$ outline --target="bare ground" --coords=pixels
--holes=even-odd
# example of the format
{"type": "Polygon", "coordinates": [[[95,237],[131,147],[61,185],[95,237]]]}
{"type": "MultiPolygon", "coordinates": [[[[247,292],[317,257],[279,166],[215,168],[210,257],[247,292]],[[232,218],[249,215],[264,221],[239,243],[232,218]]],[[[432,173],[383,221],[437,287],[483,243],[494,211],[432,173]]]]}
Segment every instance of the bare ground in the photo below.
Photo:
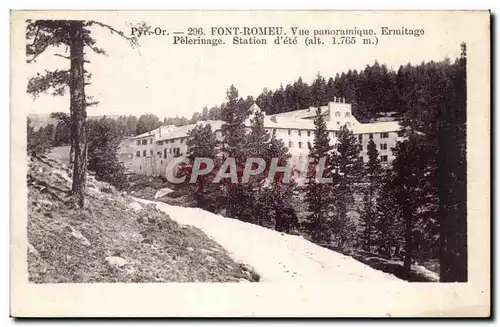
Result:
{"type": "Polygon", "coordinates": [[[70,173],[66,166],[57,161],[44,157],[30,159],[28,177],[28,265],[29,281],[36,283],[132,282],[223,282],[258,281],[259,277],[251,268],[233,261],[222,247],[197,228],[179,225],[153,206],[140,205],[131,198],[116,191],[113,187],[90,178],[87,187],[87,202],[84,209],[74,208],[69,200],[70,173]]]}

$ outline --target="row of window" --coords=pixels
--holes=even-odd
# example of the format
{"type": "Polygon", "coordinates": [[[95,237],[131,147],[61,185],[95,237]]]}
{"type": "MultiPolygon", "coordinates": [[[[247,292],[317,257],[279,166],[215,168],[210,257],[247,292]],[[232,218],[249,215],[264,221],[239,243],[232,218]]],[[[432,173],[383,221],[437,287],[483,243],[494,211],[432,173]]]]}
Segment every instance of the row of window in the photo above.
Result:
{"type": "MultiPolygon", "coordinates": [[[[143,139],[141,140],[137,140],[136,144],[139,145],[147,145],[148,143],[148,139],[143,139]]],[[[152,144],[153,140],[151,137],[149,140],[149,144],[152,144]]]]}
{"type": "MultiPolygon", "coordinates": [[[[158,144],[161,145],[169,143],[174,143],[175,141],[175,139],[171,139],[169,140],[159,141],[158,144]]],[[[185,139],[184,138],[180,138],[180,144],[183,144],[185,139]]]]}
{"type": "MultiPolygon", "coordinates": [[[[168,149],[168,154],[174,154],[174,157],[177,157],[181,155],[179,146],[176,148],[168,148],[170,149],[164,148],[164,152],[163,154],[164,158],[167,158],[167,151],[168,149]]],[[[147,151],[145,150],[142,151],[142,156],[145,157],[147,156],[147,151]]],[[[141,157],[141,151],[137,151],[136,153],[136,157],[141,157]]],[[[161,151],[157,151],[157,156],[161,157],[162,156],[162,152],[161,151]]],[[[150,156],[153,156],[153,150],[150,150],[150,156]]]]}
{"type": "MultiPolygon", "coordinates": [[[[147,145],[149,140],[149,144],[151,144],[153,143],[153,139],[151,137],[150,139],[147,139],[137,140],[136,144],[139,145],[147,145]]],[[[158,144],[161,145],[169,143],[174,143],[175,141],[175,139],[170,139],[172,140],[159,141],[158,144]]],[[[180,144],[183,144],[184,142],[184,138],[181,138],[180,140],[180,144]]]]}
{"type": "MultiPolygon", "coordinates": [[[[140,157],[141,155],[141,151],[137,151],[136,153],[136,157],[140,157]]],[[[146,157],[147,155],[147,151],[145,150],[143,150],[143,157],[146,157]]],[[[150,150],[150,156],[153,156],[153,150],[150,150]]]]}
{"type": "MultiPolygon", "coordinates": [[[[388,156],[386,155],[381,155],[380,157],[380,161],[383,162],[388,162],[388,156]]],[[[364,157],[360,156],[359,159],[359,161],[364,162],[364,157]]]]}
{"type": "MultiPolygon", "coordinates": [[[[336,112],[335,113],[335,117],[341,117],[341,113],[338,111],[336,112]]],[[[348,112],[345,113],[345,118],[348,118],[352,115],[348,112]]]]}
{"type": "MultiPolygon", "coordinates": [[[[383,150],[387,150],[387,143],[384,143],[380,144],[380,149],[383,150]]],[[[289,140],[288,147],[289,148],[293,148],[294,146],[294,142],[290,141],[289,140]]],[[[298,142],[298,148],[302,148],[303,144],[303,142],[298,142]]],[[[307,142],[308,148],[311,147],[311,142],[309,141],[307,142]]],[[[362,151],[363,147],[360,143],[360,148],[362,151]]],[[[334,148],[336,148],[336,144],[334,144],[334,148]]],[[[367,148],[368,150],[368,145],[367,148]]]]}

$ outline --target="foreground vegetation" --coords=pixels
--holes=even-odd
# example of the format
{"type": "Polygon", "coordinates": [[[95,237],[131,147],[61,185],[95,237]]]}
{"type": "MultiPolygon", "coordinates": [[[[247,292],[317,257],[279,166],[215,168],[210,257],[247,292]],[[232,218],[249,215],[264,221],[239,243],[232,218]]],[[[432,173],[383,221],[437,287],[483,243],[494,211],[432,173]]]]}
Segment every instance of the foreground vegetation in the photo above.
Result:
{"type": "Polygon", "coordinates": [[[62,283],[109,282],[225,282],[258,281],[259,277],[251,268],[233,261],[222,247],[196,228],[179,225],[153,206],[140,205],[131,198],[122,194],[109,184],[97,181],[90,176],[87,182],[86,195],[90,200],[83,210],[74,206],[68,197],[71,184],[70,172],[68,168],[59,162],[43,156],[30,158],[28,176],[28,265],[29,281],[36,283],[62,283]]]}

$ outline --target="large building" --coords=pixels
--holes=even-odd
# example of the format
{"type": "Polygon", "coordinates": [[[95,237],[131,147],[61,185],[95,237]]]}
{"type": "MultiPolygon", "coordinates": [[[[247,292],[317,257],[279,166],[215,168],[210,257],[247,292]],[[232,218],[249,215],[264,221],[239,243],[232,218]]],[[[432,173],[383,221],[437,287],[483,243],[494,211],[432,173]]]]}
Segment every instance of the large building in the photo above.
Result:
{"type": "MultiPolygon", "coordinates": [[[[173,158],[185,156],[187,150],[186,141],[189,131],[197,125],[195,124],[178,127],[174,126],[162,126],[152,131],[127,139],[122,146],[120,157],[125,159],[124,163],[128,171],[148,175],[165,176],[167,165],[173,158]]],[[[387,165],[394,159],[391,148],[395,147],[398,140],[401,136],[400,131],[401,127],[397,121],[389,121],[365,123],[360,123],[352,114],[352,106],[339,98],[325,106],[320,107],[321,113],[324,117],[331,142],[335,146],[340,128],[345,125],[355,134],[361,147],[360,159],[366,162],[368,158],[367,151],[368,141],[373,140],[377,146],[382,164],[387,165]]],[[[293,160],[298,163],[309,154],[308,143],[312,145],[314,138],[314,119],[317,108],[311,107],[309,108],[266,116],[264,120],[264,126],[268,132],[281,139],[288,148],[293,160]]],[[[222,121],[212,121],[200,121],[196,124],[210,124],[219,139],[222,139],[221,131],[222,121]]],[[[250,128],[250,120],[255,113],[261,110],[255,103],[250,109],[251,113],[245,124],[250,128]]]]}

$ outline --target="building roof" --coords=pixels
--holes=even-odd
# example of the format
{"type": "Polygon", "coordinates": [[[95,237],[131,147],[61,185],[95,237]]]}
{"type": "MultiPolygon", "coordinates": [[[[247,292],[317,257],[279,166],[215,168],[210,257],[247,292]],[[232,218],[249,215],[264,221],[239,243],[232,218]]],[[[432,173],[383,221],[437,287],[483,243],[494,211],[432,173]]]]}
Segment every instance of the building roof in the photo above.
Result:
{"type": "Polygon", "coordinates": [[[163,134],[163,132],[161,136],[158,136],[157,141],[169,140],[172,139],[186,137],[190,130],[191,131],[195,126],[199,125],[203,125],[210,124],[212,128],[213,132],[214,131],[220,130],[221,127],[223,122],[219,120],[208,120],[206,121],[200,121],[195,124],[192,124],[176,127],[171,130],[167,133],[163,134]]]}
{"type": "Polygon", "coordinates": [[[145,137],[154,136],[158,135],[158,137],[161,137],[168,134],[174,130],[179,127],[172,125],[164,125],[151,131],[143,133],[139,135],[130,138],[131,140],[138,139],[145,137]]]}
{"type": "Polygon", "coordinates": [[[353,131],[355,134],[370,133],[375,133],[386,132],[397,131],[401,130],[401,126],[399,122],[393,121],[389,121],[391,122],[383,122],[367,123],[365,124],[359,123],[354,126],[353,131]]]}

